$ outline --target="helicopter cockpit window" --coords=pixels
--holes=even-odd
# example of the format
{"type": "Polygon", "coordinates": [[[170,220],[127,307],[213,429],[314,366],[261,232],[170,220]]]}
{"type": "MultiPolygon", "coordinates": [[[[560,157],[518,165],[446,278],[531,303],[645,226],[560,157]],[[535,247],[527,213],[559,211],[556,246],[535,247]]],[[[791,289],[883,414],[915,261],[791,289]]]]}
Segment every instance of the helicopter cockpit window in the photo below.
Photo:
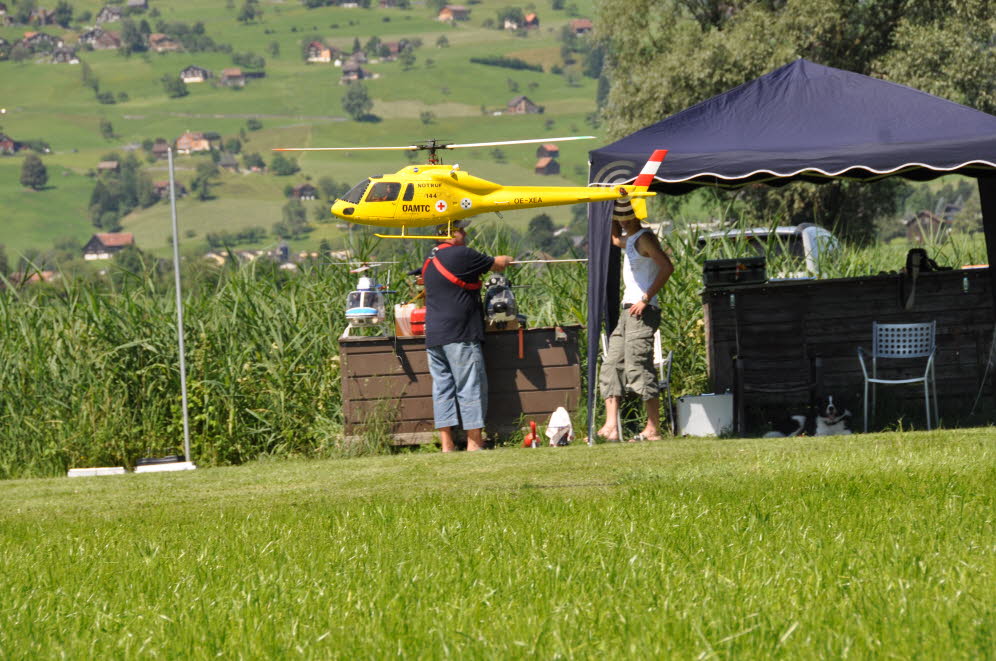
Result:
{"type": "Polygon", "coordinates": [[[363,292],[357,291],[352,291],[347,296],[347,309],[351,309],[355,308],[362,307],[362,298],[363,292]]]}
{"type": "Polygon", "coordinates": [[[359,204],[360,201],[370,182],[370,179],[365,179],[348,191],[341,199],[346,202],[353,204],[359,204]]]}
{"type": "Polygon", "coordinates": [[[397,182],[377,182],[371,189],[366,199],[367,202],[372,202],[395,201],[400,193],[401,189],[401,184],[397,182]]]}
{"type": "Polygon", "coordinates": [[[403,197],[403,201],[413,201],[415,189],[414,184],[408,183],[403,197]]]}

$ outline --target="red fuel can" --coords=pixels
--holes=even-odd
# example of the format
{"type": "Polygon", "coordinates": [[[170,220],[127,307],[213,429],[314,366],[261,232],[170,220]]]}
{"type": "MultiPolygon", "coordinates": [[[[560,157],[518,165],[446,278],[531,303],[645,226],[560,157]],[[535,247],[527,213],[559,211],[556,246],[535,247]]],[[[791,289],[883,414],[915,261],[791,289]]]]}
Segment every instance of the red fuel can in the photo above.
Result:
{"type": "Polygon", "coordinates": [[[426,307],[420,307],[413,310],[411,314],[411,327],[413,335],[425,335],[425,325],[426,307]]]}

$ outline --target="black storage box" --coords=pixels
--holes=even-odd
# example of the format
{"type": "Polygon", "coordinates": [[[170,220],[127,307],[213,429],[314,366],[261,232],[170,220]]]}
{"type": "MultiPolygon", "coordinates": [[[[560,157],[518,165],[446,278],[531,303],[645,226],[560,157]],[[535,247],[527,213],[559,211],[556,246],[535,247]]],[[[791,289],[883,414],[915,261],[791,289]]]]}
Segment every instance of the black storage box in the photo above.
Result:
{"type": "Polygon", "coordinates": [[[705,261],[703,269],[703,282],[706,287],[712,287],[733,285],[762,283],[767,280],[766,269],[766,258],[761,256],[705,261]]]}

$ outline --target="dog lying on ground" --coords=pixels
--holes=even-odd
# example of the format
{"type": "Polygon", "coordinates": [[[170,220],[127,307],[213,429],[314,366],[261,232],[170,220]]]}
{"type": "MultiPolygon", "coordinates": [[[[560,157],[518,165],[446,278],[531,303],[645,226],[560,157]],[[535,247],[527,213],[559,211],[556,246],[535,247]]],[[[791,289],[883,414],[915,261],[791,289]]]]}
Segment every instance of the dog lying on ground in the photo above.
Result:
{"type": "Polygon", "coordinates": [[[821,436],[849,435],[853,433],[848,426],[851,413],[848,409],[839,407],[834,402],[833,395],[826,397],[818,406],[815,421],[814,435],[821,436]]]}
{"type": "Polygon", "coordinates": [[[790,437],[804,435],[821,436],[847,435],[852,433],[848,426],[851,413],[848,409],[837,406],[832,395],[824,398],[817,404],[814,415],[791,415],[773,424],[773,430],[765,434],[765,437],[790,437]]]}

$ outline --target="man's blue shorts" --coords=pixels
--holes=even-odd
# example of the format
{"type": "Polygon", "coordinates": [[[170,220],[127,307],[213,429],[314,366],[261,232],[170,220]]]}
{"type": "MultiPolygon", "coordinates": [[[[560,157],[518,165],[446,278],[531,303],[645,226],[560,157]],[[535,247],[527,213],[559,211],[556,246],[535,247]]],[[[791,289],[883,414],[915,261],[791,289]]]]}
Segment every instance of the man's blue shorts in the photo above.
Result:
{"type": "Polygon", "coordinates": [[[457,342],[427,348],[429,368],[432,379],[434,418],[435,428],[453,427],[461,423],[464,430],[483,428],[487,410],[488,389],[482,350],[479,342],[457,342]]]}

